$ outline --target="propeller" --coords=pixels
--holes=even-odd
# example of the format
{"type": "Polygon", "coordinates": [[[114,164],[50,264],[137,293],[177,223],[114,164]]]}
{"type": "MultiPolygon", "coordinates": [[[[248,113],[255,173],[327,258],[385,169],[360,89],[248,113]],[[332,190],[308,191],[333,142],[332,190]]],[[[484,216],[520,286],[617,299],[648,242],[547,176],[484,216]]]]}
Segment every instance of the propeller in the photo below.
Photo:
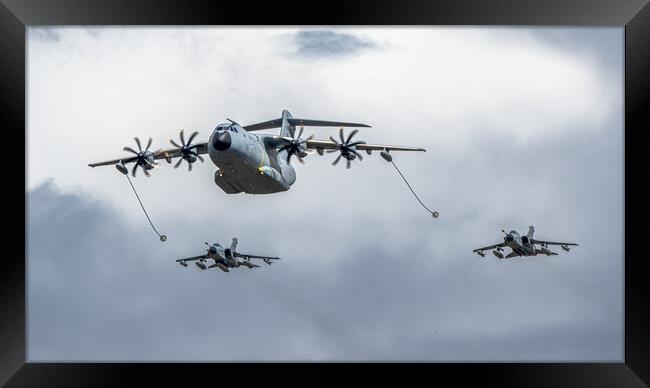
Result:
{"type": "Polygon", "coordinates": [[[192,171],[192,165],[198,158],[203,164],[204,160],[195,150],[199,145],[198,144],[192,145],[191,143],[194,138],[198,135],[198,130],[191,134],[186,144],[184,134],[184,130],[181,130],[179,135],[180,139],[181,145],[177,144],[174,140],[170,139],[170,143],[176,147],[179,148],[179,152],[181,152],[182,156],[174,166],[174,168],[178,168],[184,159],[188,164],[188,171],[192,171]]]}
{"type": "Polygon", "coordinates": [[[366,144],[366,141],[361,141],[351,142],[352,139],[356,134],[359,130],[357,129],[354,130],[348,135],[347,140],[344,136],[343,127],[339,128],[340,143],[330,136],[330,140],[337,144],[337,149],[333,149],[327,150],[327,153],[340,152],[339,156],[332,162],[332,165],[336,165],[340,161],[341,157],[345,158],[347,162],[346,168],[349,169],[351,166],[351,161],[358,157],[360,161],[363,160],[362,155],[356,151],[356,146],[359,144],[366,144]]]}
{"type": "Polygon", "coordinates": [[[150,177],[150,173],[147,171],[159,166],[159,163],[155,162],[154,156],[154,152],[148,151],[152,143],[152,139],[150,136],[146,147],[143,151],[139,138],[135,137],[134,139],[136,143],[138,148],[137,152],[132,148],[127,146],[123,148],[123,150],[135,154],[136,158],[134,166],[132,169],[131,174],[134,178],[136,175],[137,167],[141,167],[147,177],[150,177]]]}
{"type": "Polygon", "coordinates": [[[307,149],[305,145],[307,141],[313,139],[314,135],[313,134],[308,137],[309,138],[303,139],[300,138],[304,130],[304,126],[301,126],[297,136],[290,140],[283,140],[287,143],[280,147],[277,152],[280,152],[286,150],[287,152],[287,163],[290,163],[291,156],[295,155],[300,162],[304,164],[303,158],[308,155],[307,149]]]}

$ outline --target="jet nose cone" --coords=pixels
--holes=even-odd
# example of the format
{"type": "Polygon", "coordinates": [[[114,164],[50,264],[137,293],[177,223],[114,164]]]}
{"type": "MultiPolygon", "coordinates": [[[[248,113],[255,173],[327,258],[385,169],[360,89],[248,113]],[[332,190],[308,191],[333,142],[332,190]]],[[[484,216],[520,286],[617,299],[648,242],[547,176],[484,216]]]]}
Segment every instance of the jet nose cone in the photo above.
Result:
{"type": "Polygon", "coordinates": [[[220,151],[225,151],[229,149],[232,143],[232,141],[230,133],[226,131],[222,132],[219,132],[214,135],[213,138],[212,144],[214,148],[220,151]]]}

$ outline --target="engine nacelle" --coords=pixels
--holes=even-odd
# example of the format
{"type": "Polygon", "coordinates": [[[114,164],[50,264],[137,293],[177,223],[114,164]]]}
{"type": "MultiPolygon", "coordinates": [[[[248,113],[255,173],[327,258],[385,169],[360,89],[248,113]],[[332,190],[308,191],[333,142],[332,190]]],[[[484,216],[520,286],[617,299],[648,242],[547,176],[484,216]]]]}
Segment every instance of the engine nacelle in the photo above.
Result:
{"type": "Polygon", "coordinates": [[[185,261],[180,261],[179,264],[185,267],[189,266],[188,265],[185,261]]]}
{"type": "Polygon", "coordinates": [[[504,258],[503,254],[499,251],[495,249],[495,250],[492,251],[493,253],[496,257],[501,259],[504,258]]]}
{"type": "Polygon", "coordinates": [[[485,253],[484,252],[479,250],[480,251],[476,251],[477,254],[482,257],[485,257],[485,253]]]}
{"type": "Polygon", "coordinates": [[[566,245],[562,245],[561,248],[566,251],[568,251],[566,252],[570,251],[570,247],[566,245]]]}
{"type": "Polygon", "coordinates": [[[380,153],[381,157],[385,159],[387,162],[391,162],[392,161],[392,157],[387,150],[382,150],[380,153]]]}
{"type": "Polygon", "coordinates": [[[195,263],[197,267],[199,267],[201,270],[205,270],[207,268],[205,264],[204,263],[200,261],[196,261],[195,263]]]}

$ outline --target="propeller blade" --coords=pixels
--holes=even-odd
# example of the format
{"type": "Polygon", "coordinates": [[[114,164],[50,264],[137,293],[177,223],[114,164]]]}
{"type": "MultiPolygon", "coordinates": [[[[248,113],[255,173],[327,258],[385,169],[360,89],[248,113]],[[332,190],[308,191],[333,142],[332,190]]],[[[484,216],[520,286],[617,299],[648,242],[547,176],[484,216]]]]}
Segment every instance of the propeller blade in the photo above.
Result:
{"type": "Polygon", "coordinates": [[[299,133],[297,137],[299,139],[301,136],[304,130],[304,127],[302,126],[301,125],[299,133]]]}
{"type": "Polygon", "coordinates": [[[366,142],[364,141],[358,141],[348,144],[348,146],[355,146],[359,144],[366,144],[366,142]]]}
{"type": "Polygon", "coordinates": [[[290,163],[291,156],[294,155],[290,152],[287,153],[287,157],[286,159],[287,163],[290,163]]]}
{"type": "Polygon", "coordinates": [[[152,143],[152,139],[151,136],[148,140],[147,147],[146,145],[145,151],[149,150],[150,147],[152,143]]]}
{"type": "Polygon", "coordinates": [[[198,131],[194,131],[196,132],[193,132],[188,140],[187,145],[189,146],[194,138],[200,133],[198,131]]]}
{"type": "Polygon", "coordinates": [[[183,146],[187,145],[186,144],[184,140],[184,130],[181,130],[180,133],[180,139],[182,143],[183,146]]]}
{"type": "Polygon", "coordinates": [[[341,145],[331,136],[328,138],[334,143],[338,145],[341,145]]]}
{"type": "Polygon", "coordinates": [[[152,176],[151,175],[146,168],[143,168],[144,174],[148,177],[152,176]]]}
{"type": "Polygon", "coordinates": [[[342,145],[344,142],[345,144],[343,132],[343,127],[342,126],[339,130],[339,133],[342,145]]]}
{"type": "Polygon", "coordinates": [[[314,134],[310,135],[305,141],[305,142],[313,139],[315,136],[314,134]]]}
{"type": "Polygon", "coordinates": [[[180,157],[178,161],[174,166],[175,169],[178,168],[181,163],[182,163],[183,159],[181,158],[180,157]]]}
{"type": "Polygon", "coordinates": [[[135,177],[136,175],[136,171],[138,166],[137,162],[135,165],[134,163],[134,166],[131,172],[132,177],[135,177]]]}
{"type": "Polygon", "coordinates": [[[351,165],[351,161],[348,159],[346,159],[347,164],[346,165],[346,169],[350,169],[351,165]]]}
{"type": "Polygon", "coordinates": [[[176,143],[173,139],[170,139],[171,144],[178,148],[182,148],[181,146],[176,143]]]}
{"type": "Polygon", "coordinates": [[[192,163],[189,163],[188,161],[188,171],[192,171],[192,163]]]}
{"type": "Polygon", "coordinates": [[[352,150],[353,153],[358,157],[361,162],[363,159],[362,155],[355,150],[352,150]]]}
{"type": "Polygon", "coordinates": [[[332,162],[332,165],[336,165],[338,163],[342,156],[342,154],[339,154],[337,158],[332,162]]]}
{"type": "Polygon", "coordinates": [[[131,148],[129,147],[124,147],[123,150],[126,151],[133,153],[137,155],[139,153],[137,152],[131,148]]]}
{"type": "Polygon", "coordinates": [[[204,159],[201,155],[197,154],[196,155],[197,157],[203,164],[204,160],[204,159]]]}
{"type": "Polygon", "coordinates": [[[352,138],[352,137],[360,130],[356,129],[352,131],[349,135],[345,143],[349,143],[352,138]]]}
{"type": "Polygon", "coordinates": [[[142,152],[141,144],[139,138],[135,137],[134,138],[134,139],[138,147],[140,152],[142,152]]]}

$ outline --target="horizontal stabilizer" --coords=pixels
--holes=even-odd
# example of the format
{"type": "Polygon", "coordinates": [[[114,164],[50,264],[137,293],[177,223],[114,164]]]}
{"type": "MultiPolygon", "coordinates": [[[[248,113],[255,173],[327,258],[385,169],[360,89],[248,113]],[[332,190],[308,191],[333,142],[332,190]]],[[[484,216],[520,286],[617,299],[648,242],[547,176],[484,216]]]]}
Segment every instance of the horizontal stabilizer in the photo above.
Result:
{"type": "MultiPolygon", "coordinates": [[[[333,121],[315,120],[295,118],[286,118],[290,125],[309,126],[338,127],[370,127],[369,125],[358,123],[343,122],[333,121]]],[[[256,131],[265,129],[278,128],[282,126],[282,118],[272,120],[242,127],[248,131],[256,131]]]]}

